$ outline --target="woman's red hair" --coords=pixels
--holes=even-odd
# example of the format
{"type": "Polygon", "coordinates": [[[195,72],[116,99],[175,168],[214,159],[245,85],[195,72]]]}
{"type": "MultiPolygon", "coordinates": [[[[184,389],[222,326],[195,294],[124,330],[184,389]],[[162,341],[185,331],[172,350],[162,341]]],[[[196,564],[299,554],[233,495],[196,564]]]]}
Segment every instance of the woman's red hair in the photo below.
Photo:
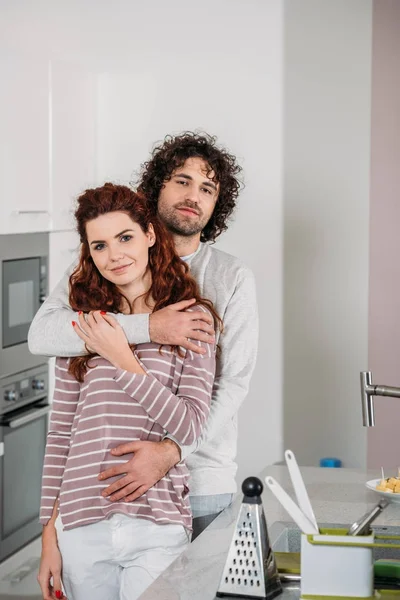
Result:
{"type": "MultiPolygon", "coordinates": [[[[81,246],[79,263],[70,277],[69,303],[73,310],[87,312],[97,310],[103,310],[114,313],[120,312],[125,298],[115,285],[100,274],[91,258],[86,232],[87,222],[110,212],[124,212],[141,227],[142,231],[147,233],[150,223],[153,227],[156,239],[153,246],[149,248],[149,268],[151,273],[152,283],[144,298],[146,302],[151,298],[155,303],[153,312],[179,301],[195,298],[197,303],[206,307],[214,317],[215,326],[221,326],[222,322],[213,307],[212,302],[201,297],[197,283],[190,274],[188,265],[179,258],[176,252],[171,234],[162,223],[151,205],[143,195],[135,192],[126,186],[107,183],[100,188],[86,190],[78,199],[75,215],[81,246]]],[[[94,354],[72,358],[69,370],[78,381],[82,381],[88,367],[88,362],[94,354]]]]}

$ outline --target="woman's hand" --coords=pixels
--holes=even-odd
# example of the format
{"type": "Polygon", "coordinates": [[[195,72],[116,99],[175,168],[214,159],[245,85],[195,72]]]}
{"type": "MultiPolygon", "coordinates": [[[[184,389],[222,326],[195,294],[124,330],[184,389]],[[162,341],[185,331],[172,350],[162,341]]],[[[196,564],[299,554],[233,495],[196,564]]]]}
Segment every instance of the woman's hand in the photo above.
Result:
{"type": "Polygon", "coordinates": [[[88,348],[93,352],[101,356],[117,367],[136,373],[146,374],[140,366],[133,354],[130,348],[124,332],[121,326],[114,318],[103,311],[92,311],[84,316],[82,312],[78,313],[79,325],[74,322],[72,324],[76,333],[85,343],[88,348]]]}
{"type": "Polygon", "coordinates": [[[59,600],[62,598],[66,600],[66,597],[63,595],[61,582],[62,562],[61,554],[58,547],[56,533],[51,536],[43,536],[42,541],[42,547],[41,560],[37,579],[40,586],[43,597],[44,600],[59,600]],[[53,581],[51,586],[51,577],[53,581]]]}

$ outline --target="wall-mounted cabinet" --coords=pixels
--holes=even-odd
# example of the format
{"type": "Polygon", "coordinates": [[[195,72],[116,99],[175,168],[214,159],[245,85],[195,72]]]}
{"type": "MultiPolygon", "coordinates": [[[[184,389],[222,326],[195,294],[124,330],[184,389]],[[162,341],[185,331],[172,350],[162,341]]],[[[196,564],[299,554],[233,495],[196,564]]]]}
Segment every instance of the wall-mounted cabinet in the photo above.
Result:
{"type": "Polygon", "coordinates": [[[96,76],[76,65],[58,61],[51,62],[37,57],[21,56],[7,52],[0,59],[0,234],[60,230],[69,230],[73,229],[72,202],[81,191],[94,184],[96,125],[96,76]]]}
{"type": "Polygon", "coordinates": [[[0,197],[0,234],[42,231],[50,228],[49,153],[49,66],[48,61],[8,54],[0,57],[0,197]]]}

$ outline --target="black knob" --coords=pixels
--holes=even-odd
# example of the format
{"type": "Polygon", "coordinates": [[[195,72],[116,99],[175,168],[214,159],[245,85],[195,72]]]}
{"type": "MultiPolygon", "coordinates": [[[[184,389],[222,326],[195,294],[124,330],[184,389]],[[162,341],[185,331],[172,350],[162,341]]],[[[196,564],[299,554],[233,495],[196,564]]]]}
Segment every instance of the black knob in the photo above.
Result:
{"type": "Polygon", "coordinates": [[[4,400],[9,402],[16,401],[18,398],[18,392],[15,390],[6,390],[4,394],[4,400]]]}
{"type": "Polygon", "coordinates": [[[44,380],[37,379],[33,379],[32,382],[32,389],[37,390],[44,390],[45,386],[45,384],[44,380]]]}
{"type": "Polygon", "coordinates": [[[242,486],[242,491],[245,496],[250,497],[257,497],[261,496],[263,489],[263,485],[261,481],[256,477],[248,477],[243,481],[242,486]]]}

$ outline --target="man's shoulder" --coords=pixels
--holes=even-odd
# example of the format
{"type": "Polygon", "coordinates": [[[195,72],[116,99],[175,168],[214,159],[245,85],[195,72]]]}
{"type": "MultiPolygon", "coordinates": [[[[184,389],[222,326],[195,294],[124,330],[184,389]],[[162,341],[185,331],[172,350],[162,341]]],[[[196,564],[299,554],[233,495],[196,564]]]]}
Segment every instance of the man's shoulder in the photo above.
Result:
{"type": "Polygon", "coordinates": [[[204,259],[208,261],[209,266],[218,269],[228,269],[230,273],[237,272],[252,275],[251,269],[239,258],[214,246],[207,244],[202,244],[201,252],[199,254],[203,256],[204,259]]]}

